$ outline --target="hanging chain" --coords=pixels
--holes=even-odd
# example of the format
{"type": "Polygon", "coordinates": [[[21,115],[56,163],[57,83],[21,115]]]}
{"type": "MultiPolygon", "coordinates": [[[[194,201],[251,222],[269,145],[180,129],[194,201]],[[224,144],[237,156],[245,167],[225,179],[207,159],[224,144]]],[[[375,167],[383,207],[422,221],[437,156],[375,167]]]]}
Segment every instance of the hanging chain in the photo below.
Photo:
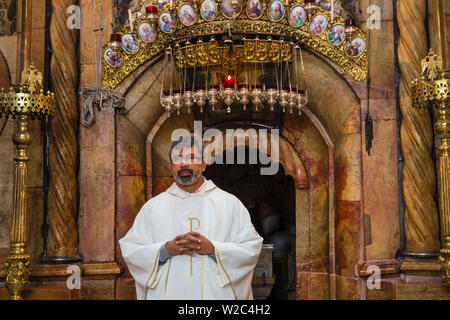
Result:
{"type": "Polygon", "coordinates": [[[118,110],[122,114],[126,115],[127,113],[124,104],[124,100],[123,96],[113,90],[109,90],[102,87],[101,76],[103,53],[102,45],[103,41],[103,0],[99,0],[99,12],[98,23],[97,20],[97,0],[94,0],[94,25],[93,30],[94,50],[95,76],[96,80],[95,87],[86,87],[81,90],[80,96],[84,101],[81,111],[81,124],[86,127],[90,127],[95,121],[94,104],[100,112],[108,108],[113,108],[118,110]],[[105,103],[107,107],[103,107],[105,103]]]}
{"type": "Polygon", "coordinates": [[[302,73],[303,87],[305,92],[305,96],[308,101],[308,93],[306,85],[305,77],[304,64],[303,59],[303,55],[301,47],[300,48],[300,55],[301,61],[302,73]]]}

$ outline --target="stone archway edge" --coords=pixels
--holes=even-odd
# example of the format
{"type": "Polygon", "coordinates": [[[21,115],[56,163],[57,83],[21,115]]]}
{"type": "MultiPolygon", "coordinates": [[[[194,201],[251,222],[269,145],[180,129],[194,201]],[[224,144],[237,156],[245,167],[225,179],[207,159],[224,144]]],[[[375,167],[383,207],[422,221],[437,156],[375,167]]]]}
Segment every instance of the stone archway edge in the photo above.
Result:
{"type": "MultiPolygon", "coordinates": [[[[310,111],[306,106],[302,110],[317,129],[324,140],[328,148],[329,176],[329,182],[328,193],[329,191],[328,204],[329,211],[328,214],[329,250],[330,272],[329,280],[330,284],[330,299],[335,300],[336,296],[336,243],[335,237],[336,231],[335,182],[335,146],[329,134],[323,125],[314,113],[310,111]]],[[[152,144],[155,137],[159,130],[169,117],[169,113],[166,110],[158,119],[146,139],[146,159],[147,189],[147,199],[151,199],[152,195],[152,144]]],[[[302,187],[302,182],[298,180],[298,176],[293,175],[294,183],[299,186],[302,187]]],[[[293,148],[293,152],[297,154],[297,160],[302,161],[296,150],[293,148]]],[[[286,140],[283,141],[292,148],[291,144],[286,140]]],[[[295,172],[295,168],[290,170],[295,172]]]]}

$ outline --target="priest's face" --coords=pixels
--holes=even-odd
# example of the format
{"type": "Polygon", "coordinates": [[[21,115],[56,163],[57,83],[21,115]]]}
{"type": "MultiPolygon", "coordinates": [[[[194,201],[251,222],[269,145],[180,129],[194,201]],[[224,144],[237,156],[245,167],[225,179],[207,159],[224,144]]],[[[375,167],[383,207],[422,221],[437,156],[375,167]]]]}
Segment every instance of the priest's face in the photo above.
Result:
{"type": "Polygon", "coordinates": [[[172,152],[172,157],[173,161],[169,162],[169,169],[175,181],[182,185],[191,185],[197,182],[202,176],[202,174],[206,168],[206,163],[202,160],[201,153],[193,145],[190,150],[187,148],[175,148],[172,152]]]}

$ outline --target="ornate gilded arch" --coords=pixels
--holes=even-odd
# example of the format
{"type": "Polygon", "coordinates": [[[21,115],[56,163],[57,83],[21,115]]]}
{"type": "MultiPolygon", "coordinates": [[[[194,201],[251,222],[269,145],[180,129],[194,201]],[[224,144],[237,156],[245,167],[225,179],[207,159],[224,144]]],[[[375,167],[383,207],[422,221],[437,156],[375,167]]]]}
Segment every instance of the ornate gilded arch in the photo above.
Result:
{"type": "MultiPolygon", "coordinates": [[[[330,41],[330,33],[336,25],[345,26],[345,19],[335,14],[331,22],[331,13],[323,8],[317,7],[311,17],[306,16],[302,24],[298,26],[290,25],[289,16],[292,10],[298,6],[305,7],[304,0],[296,0],[286,6],[283,18],[276,22],[270,20],[266,9],[259,19],[250,19],[246,9],[249,0],[242,0],[240,12],[233,18],[226,17],[220,9],[220,4],[217,4],[217,17],[212,21],[207,21],[198,16],[193,24],[189,26],[182,24],[178,12],[180,7],[189,3],[180,1],[173,1],[173,7],[171,11],[167,5],[163,6],[161,13],[168,12],[173,14],[175,25],[173,32],[169,33],[164,32],[156,21],[154,26],[155,36],[153,42],[145,42],[139,35],[139,25],[148,21],[143,12],[146,6],[142,7],[137,19],[133,23],[133,31],[130,23],[125,24],[117,34],[121,35],[132,34],[139,48],[135,53],[130,53],[122,49],[121,64],[113,66],[103,59],[103,87],[113,89],[138,68],[145,63],[163,53],[165,48],[190,39],[198,39],[203,37],[206,43],[210,37],[229,34],[230,30],[233,34],[247,35],[251,37],[270,37],[291,41],[304,47],[335,63],[358,81],[366,79],[368,74],[367,44],[367,35],[357,27],[351,39],[361,38],[363,47],[358,55],[351,56],[347,49],[350,45],[348,37],[337,45],[333,45],[330,41]],[[313,34],[310,30],[310,26],[314,18],[320,15],[326,16],[326,26],[320,34],[313,34]]],[[[111,46],[111,40],[104,45],[104,54],[111,46]]]]}

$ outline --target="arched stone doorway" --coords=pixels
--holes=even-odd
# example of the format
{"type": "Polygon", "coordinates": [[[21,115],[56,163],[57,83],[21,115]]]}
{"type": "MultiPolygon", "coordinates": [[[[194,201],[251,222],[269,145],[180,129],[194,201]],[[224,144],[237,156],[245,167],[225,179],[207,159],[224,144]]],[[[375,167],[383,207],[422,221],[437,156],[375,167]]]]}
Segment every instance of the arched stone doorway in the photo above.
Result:
{"type": "MultiPolygon", "coordinates": [[[[284,145],[289,146],[281,159],[291,159],[296,156],[300,158],[308,175],[309,189],[295,184],[296,209],[296,239],[297,299],[336,299],[336,290],[354,280],[354,265],[361,258],[360,230],[361,160],[360,102],[350,84],[328,64],[313,54],[305,54],[306,74],[306,78],[311,88],[310,103],[302,116],[285,115],[275,127],[279,128],[284,145]],[[337,93],[341,99],[335,99],[337,93]]],[[[125,95],[128,116],[117,116],[117,194],[121,195],[125,189],[132,187],[135,192],[132,199],[119,197],[117,201],[117,216],[123,230],[117,233],[118,238],[129,228],[138,210],[145,200],[165,190],[172,182],[167,169],[167,151],[172,130],[183,127],[193,132],[194,114],[183,112],[179,117],[175,114],[170,117],[163,110],[158,101],[162,62],[149,62],[124,81],[117,89],[125,95]]],[[[266,118],[261,114],[255,114],[251,122],[264,126],[266,118]]],[[[293,167],[282,164],[289,176],[293,167]]],[[[219,125],[218,120],[209,126],[219,125]]]]}
{"type": "MultiPolygon", "coordinates": [[[[295,267],[291,264],[290,268],[295,270],[295,276],[289,275],[289,271],[285,272],[287,287],[292,287],[292,278],[296,278],[295,295],[285,288],[284,298],[305,298],[299,294],[302,290],[308,292],[313,285],[320,281],[320,287],[315,288],[314,295],[310,298],[330,298],[331,279],[330,275],[333,264],[334,242],[329,240],[335,227],[333,223],[334,218],[332,201],[333,187],[330,183],[333,179],[333,155],[320,131],[308,116],[297,118],[297,130],[301,130],[301,136],[296,145],[291,144],[284,134],[279,137],[279,169],[277,174],[284,179],[282,187],[286,190],[292,190],[292,198],[294,210],[291,214],[294,218],[295,230],[295,246],[292,250],[295,254],[295,267]]],[[[168,157],[167,152],[170,142],[172,132],[177,129],[184,128],[189,131],[193,131],[194,117],[191,113],[182,115],[162,118],[158,122],[158,128],[151,131],[151,141],[147,140],[147,167],[151,168],[148,172],[148,191],[154,196],[167,189],[173,181],[169,174],[167,166],[168,157]]],[[[245,133],[252,129],[259,135],[259,128],[264,128],[262,122],[255,121],[247,125],[234,121],[207,126],[204,131],[214,127],[221,131],[222,143],[224,152],[228,152],[236,146],[238,139],[231,146],[227,145],[227,137],[226,130],[230,128],[241,128],[245,133]]],[[[253,169],[249,167],[238,168],[237,163],[229,166],[228,178],[242,174],[248,175],[253,169]]],[[[242,193],[238,196],[251,212],[252,200],[242,193]]],[[[259,152],[272,155],[271,140],[259,152]]],[[[273,188],[266,184],[265,194],[269,194],[273,188]]],[[[249,139],[244,139],[245,147],[250,147],[249,139]]],[[[256,179],[256,174],[249,174],[248,179],[256,179]]],[[[258,173],[260,182],[267,179],[258,173]]],[[[214,138],[213,145],[218,142],[214,138]]],[[[280,298],[284,294],[277,294],[280,298]]],[[[280,267],[286,267],[287,263],[280,267]]],[[[284,128],[281,132],[288,130],[284,128]]],[[[207,144],[206,149],[211,146],[207,144]]]]}
{"type": "MultiPolygon", "coordinates": [[[[277,174],[273,175],[260,175],[261,164],[259,160],[257,164],[238,164],[234,161],[235,165],[214,163],[208,166],[204,174],[207,179],[211,179],[217,186],[240,199],[249,211],[255,229],[264,239],[264,244],[273,244],[273,271],[275,282],[268,300],[292,300],[296,298],[296,277],[295,226],[295,188],[293,178],[285,173],[284,167],[280,164],[277,174]]],[[[235,161],[239,152],[243,152],[248,160],[252,150],[246,147],[235,147],[234,152],[235,161]]],[[[226,150],[222,158],[226,158],[226,150]]]]}

